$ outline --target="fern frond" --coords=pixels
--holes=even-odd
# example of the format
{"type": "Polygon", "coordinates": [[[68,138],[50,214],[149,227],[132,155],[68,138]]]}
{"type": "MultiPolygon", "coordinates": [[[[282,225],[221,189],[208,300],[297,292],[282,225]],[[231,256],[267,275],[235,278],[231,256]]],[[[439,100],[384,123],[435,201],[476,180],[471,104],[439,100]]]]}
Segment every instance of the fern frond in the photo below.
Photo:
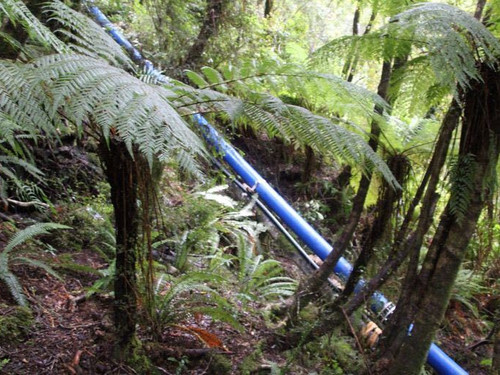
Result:
{"type": "Polygon", "coordinates": [[[58,138],[57,131],[57,126],[61,123],[56,119],[54,119],[49,116],[43,106],[43,99],[46,94],[40,89],[36,91],[30,89],[30,84],[34,78],[31,70],[24,65],[2,60],[0,60],[0,110],[2,121],[11,127],[17,126],[25,134],[29,134],[35,141],[42,130],[47,136],[58,138]]]}
{"type": "Polygon", "coordinates": [[[14,257],[16,258],[11,259],[11,262],[23,263],[31,266],[43,269],[46,273],[50,275],[59,280],[62,280],[62,278],[51,266],[46,263],[42,261],[26,257],[18,256],[14,257]]]}
{"type": "Polygon", "coordinates": [[[44,8],[51,20],[57,21],[62,27],[55,32],[67,38],[71,41],[70,48],[80,54],[102,58],[111,64],[118,67],[122,67],[130,71],[135,70],[134,65],[124,50],[97,24],[91,19],[67,6],[62,2],[58,1],[54,1],[47,4],[44,8]]]}
{"type": "Polygon", "coordinates": [[[405,117],[416,115],[423,117],[428,109],[441,103],[443,99],[448,97],[450,92],[449,86],[444,86],[436,81],[429,56],[419,56],[405,63],[401,69],[394,71],[391,77],[391,82],[389,94],[394,104],[395,112],[400,113],[405,117]]]}
{"type": "Polygon", "coordinates": [[[20,167],[29,174],[36,179],[41,181],[44,173],[32,164],[22,159],[12,156],[0,155],[0,162],[4,165],[9,165],[13,166],[20,167]]]}
{"type": "Polygon", "coordinates": [[[396,79],[395,91],[410,95],[396,95],[401,101],[395,105],[403,104],[402,114],[407,108],[414,112],[416,106],[423,108],[430,101],[435,101],[444,95],[454,91],[457,82],[462,88],[467,88],[471,79],[481,79],[477,70],[477,61],[495,62],[500,54],[500,42],[484,25],[469,14],[451,5],[436,3],[419,3],[411,6],[402,12],[392,17],[388,24],[366,35],[340,37],[329,42],[314,52],[310,63],[313,67],[326,65],[330,67],[342,60],[356,57],[361,63],[368,61],[388,61],[402,57],[410,57],[410,62],[405,65],[403,72],[396,79]]]}
{"type": "MultiPolygon", "coordinates": [[[[36,78],[31,83],[32,90],[40,90],[40,86],[49,89],[52,93],[46,106],[51,109],[51,113],[54,117],[58,111],[64,112],[66,116],[80,128],[87,122],[98,126],[94,130],[109,139],[112,131],[121,138],[130,149],[132,144],[136,144],[139,150],[151,164],[155,155],[162,161],[180,153],[185,160],[189,154],[192,158],[204,154],[204,148],[198,136],[192,132],[187,124],[173,107],[168,97],[172,94],[163,87],[151,86],[132,76],[123,70],[108,64],[103,60],[81,55],[66,54],[46,56],[36,60],[32,65],[33,73],[36,78]]],[[[190,165],[197,165],[194,161],[190,165]]]]}
{"type": "Polygon", "coordinates": [[[289,278],[283,277],[278,278],[270,278],[267,284],[259,287],[259,294],[263,297],[274,296],[278,296],[287,297],[293,295],[297,289],[298,283],[296,280],[289,278]]]}
{"type": "Polygon", "coordinates": [[[467,13],[451,5],[436,3],[415,4],[407,10],[395,16],[388,27],[388,31],[396,37],[411,34],[413,46],[426,50],[433,70],[438,82],[444,85],[452,85],[456,82],[463,87],[467,88],[471,79],[480,79],[477,69],[476,61],[481,60],[492,63],[496,60],[500,52],[500,43],[482,23],[467,13]]]}
{"type": "Polygon", "coordinates": [[[390,37],[381,30],[377,30],[365,35],[353,35],[336,38],[328,42],[313,52],[308,62],[308,66],[314,69],[327,67],[331,69],[341,65],[339,62],[351,59],[357,59],[361,64],[368,61],[381,61],[386,54],[385,50],[391,45],[391,50],[396,56],[404,54],[409,48],[405,45],[399,45],[389,44],[388,37],[390,37]]]}
{"type": "Polygon", "coordinates": [[[37,223],[30,226],[16,233],[9,241],[1,254],[6,254],[13,250],[17,246],[39,235],[48,234],[51,230],[62,229],[72,229],[68,226],[50,222],[44,223],[37,223]]]}
{"type": "Polygon", "coordinates": [[[65,44],[60,40],[44,25],[34,16],[22,1],[10,0],[2,0],[0,7],[0,14],[2,13],[6,15],[12,22],[21,24],[32,39],[39,42],[43,45],[61,53],[68,50],[65,44]]]}
{"type": "Polygon", "coordinates": [[[2,267],[2,254],[0,254],[0,280],[4,282],[7,286],[11,294],[17,303],[22,306],[27,306],[28,304],[26,297],[24,294],[22,287],[18,280],[16,276],[6,268],[2,267]]]}
{"type": "Polygon", "coordinates": [[[333,75],[305,71],[294,65],[283,66],[266,62],[261,66],[254,66],[252,70],[245,65],[240,71],[234,70],[217,74],[212,70],[204,68],[205,78],[193,72],[188,72],[193,81],[203,86],[198,93],[186,92],[182,97],[182,106],[189,106],[189,100],[193,101],[192,111],[219,111],[227,115],[232,122],[239,126],[251,126],[273,137],[277,136],[298,146],[310,146],[321,153],[331,155],[341,160],[367,169],[372,168],[378,169],[391,184],[398,186],[390,171],[382,160],[367,144],[363,137],[347,129],[345,124],[353,124],[348,118],[367,121],[383,119],[373,111],[374,106],[387,109],[387,105],[381,98],[365,89],[345,81],[333,75]],[[329,103],[328,109],[323,117],[305,108],[284,103],[281,99],[264,90],[270,87],[277,94],[286,90],[305,95],[304,99],[322,97],[321,107],[329,103]],[[239,95],[241,99],[235,99],[227,93],[239,95]],[[222,87],[224,92],[213,92],[222,87]],[[205,102],[194,101],[201,97],[205,102]],[[267,72],[263,67],[271,69],[267,72]],[[255,90],[259,86],[261,91],[255,90]]]}

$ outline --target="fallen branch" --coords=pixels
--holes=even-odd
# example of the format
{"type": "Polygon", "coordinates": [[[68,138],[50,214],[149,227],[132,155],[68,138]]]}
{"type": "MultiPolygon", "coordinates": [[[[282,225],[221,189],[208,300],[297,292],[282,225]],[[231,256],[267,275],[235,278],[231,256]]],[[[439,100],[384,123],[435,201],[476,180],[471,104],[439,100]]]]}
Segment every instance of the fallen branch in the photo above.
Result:
{"type": "Polygon", "coordinates": [[[21,207],[25,207],[40,206],[45,208],[49,208],[50,206],[51,205],[41,202],[37,201],[25,202],[19,201],[9,198],[7,198],[6,201],[11,204],[21,207]]]}

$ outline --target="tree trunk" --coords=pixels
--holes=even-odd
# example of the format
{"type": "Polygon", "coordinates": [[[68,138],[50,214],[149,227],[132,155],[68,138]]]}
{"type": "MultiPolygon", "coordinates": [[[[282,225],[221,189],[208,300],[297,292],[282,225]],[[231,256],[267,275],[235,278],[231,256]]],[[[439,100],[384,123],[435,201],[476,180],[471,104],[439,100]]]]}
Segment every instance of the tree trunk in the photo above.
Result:
{"type": "Polygon", "coordinates": [[[476,5],[476,9],[474,15],[474,17],[478,20],[480,20],[482,16],[487,0],[478,0],[477,4],[476,5]]]}
{"type": "MultiPolygon", "coordinates": [[[[367,301],[371,295],[385,283],[390,276],[404,261],[412,249],[419,248],[419,244],[423,238],[420,233],[425,233],[431,221],[419,221],[421,227],[417,238],[417,233],[414,233],[405,240],[407,236],[407,231],[415,210],[425,190],[427,192],[422,205],[428,207],[429,212],[432,212],[432,206],[436,200],[435,191],[440,178],[440,172],[446,160],[447,153],[451,140],[452,133],[458,124],[461,113],[461,108],[459,102],[454,99],[451,104],[443,121],[438,140],[434,149],[434,152],[423,180],[419,187],[402,224],[397,234],[393,248],[387,260],[376,275],[366,284],[364,288],[355,295],[344,305],[344,309],[349,316],[367,301]]],[[[432,219],[431,215],[426,215],[427,219],[432,219]]]]}
{"type": "Polygon", "coordinates": [[[399,348],[395,348],[395,359],[390,367],[389,374],[418,374],[424,362],[433,337],[445,313],[453,285],[465,254],[465,250],[474,231],[478,219],[487,197],[492,193],[491,177],[498,160],[500,141],[500,76],[497,71],[483,64],[480,69],[484,83],[474,82],[465,97],[464,118],[460,141],[459,160],[475,163],[473,169],[462,168],[470,171],[452,182],[450,198],[418,277],[418,283],[414,286],[411,299],[416,312],[412,334],[404,338],[399,348]]]}
{"type": "Polygon", "coordinates": [[[274,4],[274,0],[265,0],[265,4],[264,15],[265,18],[269,18],[270,17],[273,10],[274,4]]]}
{"type": "MultiPolygon", "coordinates": [[[[116,354],[119,359],[126,360],[128,355],[134,350],[137,319],[137,302],[136,249],[139,225],[139,209],[137,204],[138,194],[137,178],[138,174],[136,161],[132,157],[123,142],[112,138],[108,147],[105,141],[101,141],[100,153],[107,179],[111,187],[111,200],[114,208],[116,245],[116,270],[114,286],[115,298],[114,317],[117,339],[116,354]]],[[[137,159],[141,155],[135,155],[137,159]]]]}
{"type": "MultiPolygon", "coordinates": [[[[294,325],[298,318],[298,312],[310,302],[314,299],[333,271],[333,268],[345,251],[351,239],[360,218],[371,180],[372,170],[363,175],[360,181],[357,193],[353,201],[353,207],[348,221],[339,237],[333,245],[333,249],[324,261],[322,265],[309,277],[303,282],[299,286],[288,309],[287,315],[289,319],[289,324],[294,325]]],[[[391,71],[391,62],[386,61],[383,65],[381,77],[378,89],[378,94],[383,98],[387,97],[388,90],[391,71]]],[[[376,153],[378,146],[378,140],[380,133],[380,128],[377,122],[372,120],[370,138],[368,144],[376,153]]],[[[381,113],[383,109],[376,107],[374,112],[381,113]]]]}
{"type": "Polygon", "coordinates": [[[302,184],[306,184],[311,181],[313,175],[317,168],[317,161],[316,156],[313,149],[309,146],[305,146],[305,160],[302,174],[301,179],[302,184]]]}
{"type": "MultiPolygon", "coordinates": [[[[354,291],[355,287],[369,262],[373,254],[378,243],[386,232],[389,223],[394,211],[394,206],[401,196],[403,190],[396,190],[385,181],[382,184],[382,189],[377,202],[374,221],[369,231],[367,238],[363,241],[361,253],[357,258],[355,262],[350,276],[339,299],[338,303],[342,305],[354,291]]],[[[411,166],[408,158],[403,155],[396,155],[389,158],[388,165],[399,184],[403,187],[411,166]]]]}
{"type": "Polygon", "coordinates": [[[229,0],[208,0],[205,16],[200,31],[196,40],[189,50],[182,65],[184,66],[188,66],[193,69],[197,69],[203,60],[203,54],[208,44],[209,39],[214,35],[215,35],[220,25],[221,25],[223,16],[226,9],[230,3],[229,0]]]}
{"type": "MultiPolygon", "coordinates": [[[[356,44],[354,44],[352,49],[343,67],[342,74],[348,82],[352,82],[355,73],[359,62],[359,55],[356,44]]],[[[358,0],[358,4],[355,11],[353,18],[352,35],[354,36],[359,35],[359,24],[361,13],[360,5],[358,0]]],[[[367,24],[363,35],[367,35],[370,31],[377,15],[376,11],[372,11],[370,18],[367,24]]]]}

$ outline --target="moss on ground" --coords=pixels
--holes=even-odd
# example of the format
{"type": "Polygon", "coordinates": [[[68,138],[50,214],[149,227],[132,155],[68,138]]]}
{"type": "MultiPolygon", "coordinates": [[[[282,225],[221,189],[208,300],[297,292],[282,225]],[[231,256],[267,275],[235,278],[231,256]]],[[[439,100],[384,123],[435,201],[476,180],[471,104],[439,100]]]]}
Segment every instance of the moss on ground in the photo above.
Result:
{"type": "Polygon", "coordinates": [[[34,321],[31,310],[29,308],[20,306],[11,306],[3,304],[0,304],[0,342],[13,341],[20,341],[25,337],[32,327],[34,323],[34,321]]]}

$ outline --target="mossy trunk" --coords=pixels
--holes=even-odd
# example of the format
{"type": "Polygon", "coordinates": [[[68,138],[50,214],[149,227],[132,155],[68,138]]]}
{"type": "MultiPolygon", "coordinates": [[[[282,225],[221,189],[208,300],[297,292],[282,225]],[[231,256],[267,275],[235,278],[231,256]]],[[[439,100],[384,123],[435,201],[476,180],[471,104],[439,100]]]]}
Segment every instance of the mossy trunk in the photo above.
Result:
{"type": "Polygon", "coordinates": [[[413,305],[411,310],[416,311],[412,334],[404,338],[394,354],[395,359],[389,367],[389,374],[418,374],[425,361],[428,349],[445,313],[453,285],[465,255],[466,248],[474,232],[478,219],[488,197],[492,192],[492,178],[498,161],[500,142],[500,73],[484,64],[481,68],[483,82],[475,82],[465,97],[464,117],[460,141],[459,160],[472,160],[473,170],[452,181],[450,199],[441,218],[440,223],[414,286],[411,300],[413,305]],[[462,209],[464,203],[467,209],[462,209]]]}
{"type": "Polygon", "coordinates": [[[136,252],[139,224],[139,209],[137,204],[138,194],[138,178],[137,165],[123,142],[113,139],[108,144],[101,142],[100,152],[108,182],[111,187],[111,198],[114,209],[116,237],[116,272],[114,286],[115,297],[114,318],[117,337],[116,348],[116,354],[119,359],[126,360],[128,355],[132,353],[134,348],[137,319],[137,287],[136,264],[137,256],[136,252]]]}

